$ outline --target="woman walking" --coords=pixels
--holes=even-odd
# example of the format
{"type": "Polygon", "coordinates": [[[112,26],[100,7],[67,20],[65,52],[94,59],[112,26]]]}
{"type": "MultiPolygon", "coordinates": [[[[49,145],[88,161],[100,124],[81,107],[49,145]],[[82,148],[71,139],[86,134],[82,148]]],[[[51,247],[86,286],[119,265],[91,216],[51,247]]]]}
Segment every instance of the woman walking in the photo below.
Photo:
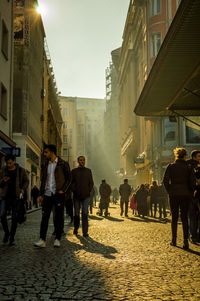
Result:
{"type": "Polygon", "coordinates": [[[188,233],[188,214],[189,204],[192,198],[195,187],[196,181],[194,173],[191,167],[187,164],[186,160],[187,154],[185,148],[176,148],[174,151],[175,158],[175,162],[168,165],[164,175],[163,183],[169,195],[171,212],[172,214],[172,225],[171,223],[172,231],[172,240],[171,245],[176,247],[177,229],[177,225],[179,214],[179,207],[181,212],[181,218],[183,230],[184,241],[183,248],[187,250],[189,249],[188,238],[189,234],[188,233]]]}

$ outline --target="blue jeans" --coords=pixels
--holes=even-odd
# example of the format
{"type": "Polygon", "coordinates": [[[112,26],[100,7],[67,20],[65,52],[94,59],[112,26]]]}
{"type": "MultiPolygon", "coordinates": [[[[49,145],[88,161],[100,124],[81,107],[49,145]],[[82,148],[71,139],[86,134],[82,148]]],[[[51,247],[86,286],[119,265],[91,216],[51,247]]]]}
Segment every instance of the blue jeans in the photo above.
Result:
{"type": "Polygon", "coordinates": [[[90,200],[90,198],[87,198],[82,201],[80,200],[74,199],[74,210],[75,214],[74,219],[74,227],[77,231],[80,225],[80,209],[82,209],[82,230],[84,235],[87,234],[88,234],[88,208],[90,200]]]}

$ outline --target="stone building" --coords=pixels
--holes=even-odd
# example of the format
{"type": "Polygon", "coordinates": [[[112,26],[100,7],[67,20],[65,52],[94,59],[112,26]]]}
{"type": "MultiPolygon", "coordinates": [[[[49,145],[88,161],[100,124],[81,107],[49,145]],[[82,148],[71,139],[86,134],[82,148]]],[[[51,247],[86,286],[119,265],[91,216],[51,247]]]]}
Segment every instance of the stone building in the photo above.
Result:
{"type": "Polygon", "coordinates": [[[3,159],[6,153],[5,148],[11,148],[16,146],[16,144],[13,140],[12,133],[12,117],[13,95],[13,33],[13,5],[12,1],[0,1],[0,168],[3,163],[3,159]]]}
{"type": "MultiPolygon", "coordinates": [[[[119,70],[119,90],[120,112],[121,167],[125,177],[132,177],[133,184],[138,185],[142,183],[149,183],[153,180],[161,181],[165,167],[173,158],[173,148],[178,145],[186,145],[185,143],[187,128],[185,128],[185,121],[181,118],[171,118],[162,116],[156,117],[155,114],[151,115],[151,106],[150,102],[145,114],[139,114],[146,117],[136,116],[133,112],[140,96],[144,97],[143,92],[147,79],[150,81],[149,75],[156,59],[169,28],[175,16],[181,1],[171,0],[172,1],[154,0],[148,1],[136,0],[130,2],[127,18],[124,31],[119,70]]],[[[163,94],[157,95],[157,102],[162,103],[163,94]]],[[[188,150],[192,149],[188,145],[188,150]]],[[[168,87],[169,92],[171,87],[168,87]]]]}
{"type": "Polygon", "coordinates": [[[77,117],[77,113],[76,98],[72,97],[69,97],[59,96],[59,101],[61,109],[62,117],[63,121],[62,140],[63,143],[62,148],[62,154],[61,154],[63,159],[69,162],[71,168],[73,168],[76,166],[77,156],[77,126],[78,121],[77,117]]]}
{"type": "Polygon", "coordinates": [[[107,179],[110,184],[111,182],[113,186],[119,184],[120,162],[119,125],[119,109],[118,86],[118,68],[119,62],[120,48],[112,51],[111,56],[112,54],[112,61],[109,66],[106,70],[106,110],[104,116],[104,148],[106,151],[105,158],[108,171],[107,172],[107,179]]]}

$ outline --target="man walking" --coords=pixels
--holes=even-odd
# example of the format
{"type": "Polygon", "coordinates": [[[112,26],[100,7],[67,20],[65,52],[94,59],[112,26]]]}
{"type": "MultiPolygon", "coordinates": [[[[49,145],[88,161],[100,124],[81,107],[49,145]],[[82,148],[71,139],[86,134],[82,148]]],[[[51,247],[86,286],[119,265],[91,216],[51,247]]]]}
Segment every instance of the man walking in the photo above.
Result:
{"type": "Polygon", "coordinates": [[[119,192],[121,197],[120,201],[121,213],[120,215],[122,216],[124,211],[124,203],[125,205],[125,217],[128,217],[128,206],[129,200],[131,193],[132,190],[130,185],[128,183],[128,179],[124,179],[124,184],[121,184],[119,188],[119,192]]]}
{"type": "Polygon", "coordinates": [[[55,230],[56,238],[54,243],[54,247],[60,247],[60,241],[64,225],[64,210],[65,194],[69,187],[71,182],[71,177],[69,164],[56,155],[56,146],[51,144],[45,146],[44,151],[44,155],[46,159],[45,165],[43,166],[41,176],[41,182],[40,195],[38,199],[41,204],[42,202],[42,219],[40,229],[40,240],[34,244],[37,247],[46,247],[46,237],[50,215],[53,207],[55,208],[55,230]]]}
{"type": "Polygon", "coordinates": [[[14,239],[17,227],[18,220],[17,219],[19,211],[20,205],[20,198],[24,196],[25,192],[28,187],[29,181],[25,170],[17,164],[15,162],[15,157],[12,155],[7,155],[5,159],[6,163],[6,167],[3,168],[0,172],[0,214],[2,226],[5,234],[4,233],[3,243],[7,243],[9,239],[9,245],[14,245],[14,239]],[[7,210],[11,208],[11,228],[9,232],[7,220],[7,210]]]}
{"type": "Polygon", "coordinates": [[[99,205],[100,211],[99,215],[102,216],[103,212],[103,209],[105,209],[105,216],[109,215],[108,214],[108,209],[110,201],[111,192],[112,192],[110,185],[107,182],[106,184],[106,180],[104,179],[101,184],[99,188],[100,198],[100,203],[99,205]]]}
{"type": "Polygon", "coordinates": [[[78,234],[78,230],[80,225],[80,210],[82,207],[82,229],[83,235],[84,237],[88,237],[88,207],[90,200],[90,195],[94,184],[91,170],[90,169],[85,167],[85,157],[83,156],[79,156],[77,160],[79,165],[78,167],[72,170],[72,182],[71,189],[73,193],[74,213],[75,211],[74,220],[74,229],[73,233],[76,235],[78,234]]]}
{"type": "Polygon", "coordinates": [[[31,191],[31,195],[33,200],[33,205],[36,207],[34,208],[38,208],[38,204],[37,199],[39,195],[39,190],[36,185],[34,185],[31,191]]]}
{"type": "MultiPolygon", "coordinates": [[[[199,202],[198,193],[196,193],[196,194],[192,199],[189,206],[189,227],[191,242],[194,244],[196,244],[198,240],[198,231],[200,215],[199,206],[199,202]]],[[[198,166],[200,162],[200,151],[196,150],[193,150],[191,153],[191,159],[186,162],[190,165],[193,170],[194,171],[197,182],[196,191],[200,190],[199,175],[200,168],[198,166]]]]}

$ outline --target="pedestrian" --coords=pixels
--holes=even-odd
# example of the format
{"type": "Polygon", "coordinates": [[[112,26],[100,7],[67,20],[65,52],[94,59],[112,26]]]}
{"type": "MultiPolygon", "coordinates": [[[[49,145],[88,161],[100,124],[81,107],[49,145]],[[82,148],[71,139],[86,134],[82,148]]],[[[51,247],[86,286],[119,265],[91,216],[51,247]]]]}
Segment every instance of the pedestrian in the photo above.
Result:
{"type": "Polygon", "coordinates": [[[34,185],[31,191],[31,195],[33,202],[33,206],[34,204],[35,208],[38,208],[38,204],[37,199],[39,195],[39,190],[36,185],[34,185]]]}
{"type": "Polygon", "coordinates": [[[99,215],[102,216],[103,214],[103,210],[105,210],[105,211],[104,215],[106,216],[108,215],[108,211],[110,200],[111,193],[112,191],[110,185],[105,181],[107,180],[103,179],[101,184],[99,188],[100,198],[100,203],[99,205],[100,211],[99,215]]]}
{"type": "Polygon", "coordinates": [[[194,171],[197,183],[196,187],[196,192],[191,201],[190,203],[189,210],[189,214],[188,212],[189,218],[189,226],[190,238],[192,243],[195,244],[197,243],[199,234],[198,232],[200,215],[199,206],[199,196],[198,198],[199,193],[197,191],[199,191],[200,189],[200,184],[199,180],[200,176],[200,167],[198,166],[200,162],[200,151],[196,150],[193,150],[191,153],[191,159],[187,161],[187,162],[191,167],[194,171]]]}
{"type": "Polygon", "coordinates": [[[134,192],[131,198],[130,203],[130,208],[132,209],[133,213],[133,215],[136,215],[137,209],[137,203],[135,201],[135,197],[136,193],[134,192]]]}
{"type": "Polygon", "coordinates": [[[93,187],[94,185],[93,179],[92,172],[90,169],[85,167],[86,161],[84,156],[79,156],[77,160],[79,165],[78,167],[72,170],[72,181],[71,188],[73,193],[74,213],[74,229],[73,233],[76,235],[78,234],[78,230],[80,225],[80,209],[82,209],[82,230],[84,238],[89,236],[88,231],[88,207],[90,199],[90,195],[93,187]]]}
{"type": "Polygon", "coordinates": [[[3,244],[9,241],[9,245],[14,245],[15,243],[14,239],[15,237],[18,221],[19,208],[21,208],[20,203],[20,199],[24,197],[25,192],[28,187],[29,181],[25,169],[23,168],[15,162],[15,157],[12,155],[7,155],[5,158],[6,166],[1,169],[0,174],[0,212],[1,222],[4,232],[3,244]],[[9,231],[7,220],[7,211],[9,207],[11,210],[11,227],[9,231]]]}
{"type": "Polygon", "coordinates": [[[150,205],[151,217],[157,218],[156,217],[157,210],[158,200],[158,186],[157,181],[153,181],[151,186],[150,187],[149,193],[150,197],[150,205]],[[154,215],[153,212],[153,204],[154,206],[154,215]]]}
{"type": "Polygon", "coordinates": [[[66,194],[66,200],[65,204],[66,214],[70,217],[70,221],[69,224],[72,224],[73,222],[74,217],[73,216],[73,198],[71,189],[69,189],[66,194]]]}
{"type": "Polygon", "coordinates": [[[117,202],[119,198],[119,192],[117,188],[118,187],[115,187],[112,192],[113,200],[113,204],[117,204],[117,202]]]}
{"type": "Polygon", "coordinates": [[[180,207],[183,232],[183,236],[184,240],[183,249],[189,249],[188,236],[189,236],[188,229],[188,213],[189,205],[193,196],[194,191],[196,183],[194,172],[190,165],[186,163],[187,154],[185,148],[175,148],[174,151],[175,158],[175,162],[168,165],[165,172],[163,182],[166,189],[169,195],[171,212],[172,216],[172,225],[171,223],[172,231],[172,238],[171,245],[176,247],[177,229],[177,225],[179,214],[179,209],[180,207]]]}
{"type": "Polygon", "coordinates": [[[139,217],[141,214],[143,218],[148,215],[148,210],[147,201],[148,193],[147,189],[146,189],[144,184],[141,184],[140,188],[137,191],[135,195],[135,201],[137,204],[137,209],[139,217]]]}
{"type": "Polygon", "coordinates": [[[128,217],[128,206],[129,200],[132,190],[131,186],[128,183],[128,179],[124,179],[124,183],[120,185],[119,189],[119,193],[121,198],[120,199],[120,205],[121,211],[120,215],[122,216],[124,211],[124,204],[125,206],[125,217],[128,217]]]}
{"type": "Polygon", "coordinates": [[[42,206],[42,218],[40,228],[40,240],[33,244],[37,247],[41,248],[46,247],[46,237],[50,215],[54,206],[55,212],[55,225],[56,237],[54,243],[54,247],[60,247],[60,242],[62,233],[64,226],[64,209],[65,195],[71,183],[71,177],[70,168],[68,163],[57,156],[56,151],[56,146],[52,144],[44,146],[44,157],[46,158],[46,162],[42,168],[41,179],[41,184],[40,191],[38,199],[42,206]]]}
{"type": "Polygon", "coordinates": [[[162,219],[162,215],[164,219],[165,218],[167,217],[166,208],[168,197],[167,192],[163,184],[163,183],[158,186],[157,200],[159,205],[159,218],[162,219]]]}

